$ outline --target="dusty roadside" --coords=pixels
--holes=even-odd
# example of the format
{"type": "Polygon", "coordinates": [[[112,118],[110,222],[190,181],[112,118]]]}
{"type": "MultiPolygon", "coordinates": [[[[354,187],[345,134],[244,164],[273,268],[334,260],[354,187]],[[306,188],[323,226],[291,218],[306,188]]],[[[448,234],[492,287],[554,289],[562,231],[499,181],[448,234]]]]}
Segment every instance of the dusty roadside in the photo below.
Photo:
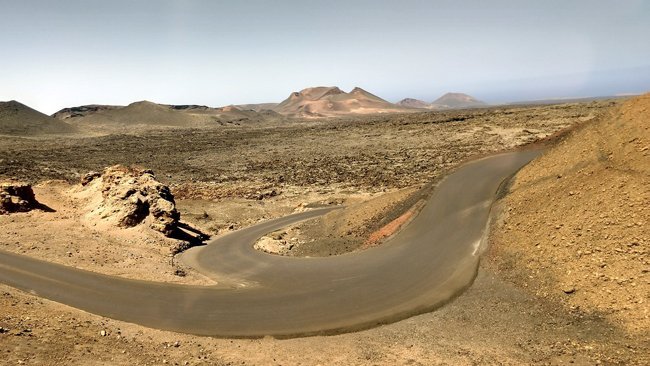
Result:
{"type": "Polygon", "coordinates": [[[120,228],[89,216],[90,210],[87,206],[91,200],[80,189],[81,185],[73,186],[61,181],[47,181],[32,187],[40,203],[48,207],[48,211],[38,210],[8,215],[0,215],[0,226],[4,232],[0,239],[0,249],[79,268],[122,277],[155,281],[200,284],[209,284],[211,281],[195,273],[189,273],[184,277],[175,276],[170,250],[178,241],[167,237],[145,226],[138,226],[130,228],[120,228]]]}
{"type": "Polygon", "coordinates": [[[486,364],[493,365],[568,364],[587,365],[602,364],[643,365],[641,341],[627,338],[620,328],[599,317],[568,309],[549,299],[540,298],[502,279],[488,267],[483,267],[473,286],[461,296],[439,310],[373,329],[343,335],[282,340],[271,339],[215,339],[155,330],[90,314],[0,285],[0,307],[4,310],[0,318],[0,352],[3,356],[1,364],[52,365],[64,364],[103,365],[119,364],[140,365],[314,365],[337,364],[360,365],[467,365],[486,364]]]}
{"type": "Polygon", "coordinates": [[[538,298],[556,302],[569,311],[581,312],[586,317],[600,318],[618,328],[638,355],[640,363],[649,362],[650,344],[648,337],[650,330],[650,263],[648,255],[650,243],[650,94],[627,102],[599,119],[576,130],[543,156],[522,169],[517,175],[501,205],[502,214],[492,237],[488,262],[500,275],[538,298]]]}

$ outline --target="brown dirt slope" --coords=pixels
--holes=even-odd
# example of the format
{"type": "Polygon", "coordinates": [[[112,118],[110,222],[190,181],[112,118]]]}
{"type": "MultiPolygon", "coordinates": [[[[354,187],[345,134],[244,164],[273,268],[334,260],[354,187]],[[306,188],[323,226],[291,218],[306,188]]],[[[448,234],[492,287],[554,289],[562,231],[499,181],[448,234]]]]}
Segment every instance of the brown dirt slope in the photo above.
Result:
{"type": "Polygon", "coordinates": [[[327,203],[345,205],[342,209],[333,211],[319,218],[299,223],[272,233],[260,239],[256,245],[257,249],[276,254],[291,256],[302,256],[313,257],[339,255],[376,245],[384,238],[378,231],[399,217],[416,203],[423,195],[424,190],[419,190],[413,187],[370,196],[360,201],[350,200],[331,200],[327,203]]]}
{"type": "Polygon", "coordinates": [[[75,132],[75,128],[68,124],[59,120],[46,115],[14,100],[6,102],[0,102],[0,135],[33,136],[52,134],[66,134],[75,132]]]}
{"type": "Polygon", "coordinates": [[[556,300],[571,308],[598,315],[621,327],[627,334],[647,336],[650,329],[650,259],[649,254],[650,240],[650,93],[625,103],[594,122],[583,125],[543,156],[519,172],[503,205],[505,213],[492,239],[493,260],[504,273],[512,275],[513,281],[532,290],[539,296],[556,300]]]}

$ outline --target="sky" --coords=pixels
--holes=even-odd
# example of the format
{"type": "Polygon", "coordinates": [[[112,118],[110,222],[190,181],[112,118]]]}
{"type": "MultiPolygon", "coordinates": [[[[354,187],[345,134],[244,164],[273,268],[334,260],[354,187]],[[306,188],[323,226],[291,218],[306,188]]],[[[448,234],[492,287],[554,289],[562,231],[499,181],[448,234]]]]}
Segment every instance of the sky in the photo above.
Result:
{"type": "Polygon", "coordinates": [[[579,97],[637,93],[650,90],[650,0],[442,1],[399,0],[259,1],[84,0],[34,1],[0,0],[0,100],[16,100],[49,114],[62,108],[93,103],[122,105],[141,100],[170,104],[199,104],[217,107],[230,104],[280,102],[292,92],[313,86],[338,86],[345,90],[358,86],[393,102],[409,97],[430,101],[447,92],[464,92],[491,103],[567,97],[579,97]]]}

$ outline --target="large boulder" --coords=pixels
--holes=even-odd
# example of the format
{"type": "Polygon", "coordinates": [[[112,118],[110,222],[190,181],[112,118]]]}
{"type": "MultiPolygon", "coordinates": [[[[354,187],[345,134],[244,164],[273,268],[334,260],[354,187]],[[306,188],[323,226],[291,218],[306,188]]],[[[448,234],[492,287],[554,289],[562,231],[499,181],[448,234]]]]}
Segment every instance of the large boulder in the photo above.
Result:
{"type": "Polygon", "coordinates": [[[91,172],[82,178],[82,185],[97,187],[101,190],[102,201],[98,211],[101,217],[112,221],[117,225],[123,227],[131,227],[144,223],[167,236],[171,236],[176,231],[180,215],[175,206],[174,198],[169,188],[158,181],[151,170],[116,165],[105,169],[103,173],[91,172]]]}
{"type": "Polygon", "coordinates": [[[16,212],[26,212],[39,206],[31,186],[25,183],[9,182],[0,183],[0,214],[6,214],[16,212]]]}

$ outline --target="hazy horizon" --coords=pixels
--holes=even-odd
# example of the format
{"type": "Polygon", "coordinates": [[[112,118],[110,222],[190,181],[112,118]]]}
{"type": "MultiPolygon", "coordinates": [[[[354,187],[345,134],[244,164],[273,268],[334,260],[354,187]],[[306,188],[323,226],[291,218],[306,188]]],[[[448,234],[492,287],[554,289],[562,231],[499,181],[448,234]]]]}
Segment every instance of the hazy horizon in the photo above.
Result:
{"type": "Polygon", "coordinates": [[[464,92],[489,103],[639,93],[650,90],[650,43],[645,39],[650,32],[650,1],[551,1],[536,3],[461,1],[358,1],[351,3],[340,1],[229,2],[219,1],[159,1],[154,3],[121,1],[102,2],[98,1],[0,1],[3,11],[0,36],[7,51],[0,60],[0,100],[14,99],[49,114],[65,107],[94,103],[125,105],[142,99],[167,104],[203,104],[212,106],[283,101],[290,92],[317,85],[338,86],[348,91],[357,85],[393,103],[407,97],[431,101],[448,92],[464,92]]]}

